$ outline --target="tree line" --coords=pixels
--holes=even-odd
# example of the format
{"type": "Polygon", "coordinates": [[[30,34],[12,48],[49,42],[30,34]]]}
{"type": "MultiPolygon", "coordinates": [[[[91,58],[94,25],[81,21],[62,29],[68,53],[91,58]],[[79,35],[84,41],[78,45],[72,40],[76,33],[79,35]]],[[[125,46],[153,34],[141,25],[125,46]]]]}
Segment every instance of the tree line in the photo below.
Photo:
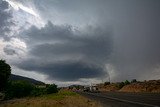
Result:
{"type": "Polygon", "coordinates": [[[57,85],[53,84],[45,84],[44,87],[39,87],[34,84],[31,83],[26,81],[20,80],[15,81],[11,80],[9,80],[9,78],[11,74],[11,68],[9,64],[7,64],[5,60],[0,60],[0,92],[4,94],[4,99],[21,98],[21,97],[32,96],[38,96],[42,95],[47,94],[57,93],[58,91],[57,85]]]}

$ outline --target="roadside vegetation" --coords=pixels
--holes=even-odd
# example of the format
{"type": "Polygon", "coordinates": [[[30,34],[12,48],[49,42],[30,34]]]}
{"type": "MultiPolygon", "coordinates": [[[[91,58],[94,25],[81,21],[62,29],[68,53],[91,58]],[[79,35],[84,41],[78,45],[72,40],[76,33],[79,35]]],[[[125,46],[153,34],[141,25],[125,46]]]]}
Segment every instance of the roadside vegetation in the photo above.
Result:
{"type": "Polygon", "coordinates": [[[9,78],[11,74],[11,69],[10,65],[5,62],[5,60],[0,60],[0,100],[7,100],[17,98],[27,97],[30,96],[34,97],[42,95],[52,94],[53,93],[57,93],[58,91],[57,85],[53,84],[49,84],[37,85],[34,84],[26,81],[20,80],[13,81],[9,80],[9,78]]]}
{"type": "Polygon", "coordinates": [[[101,107],[100,103],[98,103],[94,101],[88,99],[84,97],[79,95],[79,94],[66,90],[61,90],[57,93],[42,95],[41,95],[37,97],[27,97],[19,99],[9,100],[4,102],[0,104],[0,107],[101,107]]]}

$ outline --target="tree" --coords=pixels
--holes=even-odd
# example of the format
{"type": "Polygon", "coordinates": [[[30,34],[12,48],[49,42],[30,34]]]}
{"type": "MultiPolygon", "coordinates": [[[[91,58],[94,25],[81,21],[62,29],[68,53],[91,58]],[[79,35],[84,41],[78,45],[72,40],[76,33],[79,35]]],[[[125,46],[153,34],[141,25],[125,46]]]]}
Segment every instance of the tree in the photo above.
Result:
{"type": "Polygon", "coordinates": [[[118,83],[117,87],[120,89],[125,85],[124,82],[119,82],[121,83],[118,83]]]}
{"type": "Polygon", "coordinates": [[[10,65],[5,62],[5,60],[0,60],[0,91],[4,90],[5,87],[7,83],[9,77],[11,73],[11,69],[10,65]]]}
{"type": "Polygon", "coordinates": [[[106,82],[105,81],[104,86],[109,85],[110,85],[110,82],[106,82]]]}
{"type": "Polygon", "coordinates": [[[131,83],[127,80],[125,80],[124,84],[127,85],[131,83]]]}
{"type": "Polygon", "coordinates": [[[131,83],[136,83],[138,81],[136,79],[132,79],[131,83]]]}
{"type": "Polygon", "coordinates": [[[58,91],[57,85],[53,84],[47,84],[46,89],[46,93],[48,94],[57,93],[58,91]]]}

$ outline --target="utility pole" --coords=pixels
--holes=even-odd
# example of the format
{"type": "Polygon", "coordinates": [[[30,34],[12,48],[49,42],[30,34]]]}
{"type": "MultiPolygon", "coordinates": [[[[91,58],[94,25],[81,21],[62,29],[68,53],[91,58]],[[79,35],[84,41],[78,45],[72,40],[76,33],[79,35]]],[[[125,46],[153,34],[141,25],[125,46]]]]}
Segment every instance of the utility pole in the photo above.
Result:
{"type": "Polygon", "coordinates": [[[108,71],[109,83],[111,82],[111,81],[109,72],[108,71]]]}

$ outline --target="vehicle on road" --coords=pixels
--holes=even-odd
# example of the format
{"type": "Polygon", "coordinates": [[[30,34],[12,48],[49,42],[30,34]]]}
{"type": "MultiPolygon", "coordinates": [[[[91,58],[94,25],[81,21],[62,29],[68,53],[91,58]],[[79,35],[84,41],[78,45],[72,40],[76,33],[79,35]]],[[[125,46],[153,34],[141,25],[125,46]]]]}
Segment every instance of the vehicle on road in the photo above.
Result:
{"type": "Polygon", "coordinates": [[[84,87],[83,92],[91,92],[96,93],[101,92],[97,89],[99,88],[95,85],[91,85],[91,86],[84,87]]]}

